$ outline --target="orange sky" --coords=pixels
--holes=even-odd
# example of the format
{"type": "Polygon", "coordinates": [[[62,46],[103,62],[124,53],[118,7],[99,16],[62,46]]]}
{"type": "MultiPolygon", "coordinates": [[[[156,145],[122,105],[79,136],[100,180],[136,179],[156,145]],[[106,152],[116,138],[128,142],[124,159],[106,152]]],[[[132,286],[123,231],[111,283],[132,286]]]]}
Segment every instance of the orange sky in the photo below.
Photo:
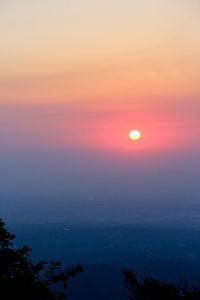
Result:
{"type": "Polygon", "coordinates": [[[198,120],[200,88],[199,82],[200,74],[200,39],[199,34],[200,22],[199,13],[200,9],[199,2],[195,0],[171,0],[167,1],[145,0],[119,0],[101,1],[83,0],[35,1],[15,0],[11,2],[1,1],[0,8],[1,27],[0,72],[0,103],[2,120],[1,137],[9,146],[18,145],[36,147],[93,147],[120,150],[156,150],[183,147],[199,147],[197,140],[199,124],[198,120]],[[130,129],[140,129],[143,138],[135,144],[126,138],[130,129]]]}

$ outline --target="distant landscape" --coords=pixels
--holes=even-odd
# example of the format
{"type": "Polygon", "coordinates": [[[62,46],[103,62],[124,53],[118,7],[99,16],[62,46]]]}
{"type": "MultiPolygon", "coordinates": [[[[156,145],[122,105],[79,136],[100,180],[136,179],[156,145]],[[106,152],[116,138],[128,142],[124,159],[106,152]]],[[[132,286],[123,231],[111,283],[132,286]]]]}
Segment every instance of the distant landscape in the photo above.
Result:
{"type": "Polygon", "coordinates": [[[42,259],[52,259],[62,261],[65,266],[81,263],[84,267],[84,271],[71,280],[69,286],[69,293],[70,299],[78,299],[83,293],[86,299],[106,299],[105,297],[109,295],[117,299],[125,299],[123,296],[123,277],[121,271],[122,267],[132,268],[139,273],[143,274],[149,271],[152,275],[165,280],[174,280],[179,283],[186,279],[194,283],[198,282],[200,275],[200,241],[199,236],[200,232],[200,228],[172,228],[152,226],[124,225],[71,225],[67,223],[59,224],[32,224],[26,225],[21,224],[9,226],[15,232],[17,237],[16,241],[18,246],[25,244],[31,245],[32,249],[32,256],[35,261],[42,259]]]}

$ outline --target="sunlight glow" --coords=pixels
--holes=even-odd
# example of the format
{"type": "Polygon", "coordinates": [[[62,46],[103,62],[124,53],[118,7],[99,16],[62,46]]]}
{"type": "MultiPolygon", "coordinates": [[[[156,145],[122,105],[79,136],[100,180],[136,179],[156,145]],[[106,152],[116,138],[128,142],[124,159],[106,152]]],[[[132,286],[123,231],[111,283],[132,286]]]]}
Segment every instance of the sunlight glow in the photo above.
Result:
{"type": "Polygon", "coordinates": [[[141,133],[137,130],[133,130],[129,132],[129,138],[132,140],[136,140],[140,139],[141,135],[141,133]]]}

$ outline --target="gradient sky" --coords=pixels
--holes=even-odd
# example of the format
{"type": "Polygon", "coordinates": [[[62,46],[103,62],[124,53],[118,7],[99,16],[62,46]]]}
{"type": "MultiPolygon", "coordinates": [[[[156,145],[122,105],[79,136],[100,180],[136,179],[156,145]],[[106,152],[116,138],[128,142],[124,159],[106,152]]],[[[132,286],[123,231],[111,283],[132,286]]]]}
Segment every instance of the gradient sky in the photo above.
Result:
{"type": "MultiPolygon", "coordinates": [[[[52,200],[39,201],[36,206],[34,198],[57,199],[52,208],[59,207],[57,216],[71,204],[83,202],[86,208],[95,199],[110,201],[117,197],[119,201],[148,201],[148,198],[159,202],[184,198],[184,203],[198,199],[199,158],[200,142],[200,34],[200,5],[198,0],[103,0],[99,1],[85,0],[18,0],[6,1],[0,2],[0,34],[1,38],[0,57],[0,128],[1,154],[0,159],[3,171],[1,175],[1,198],[6,199],[1,208],[7,218],[19,218],[20,212],[16,207],[27,207],[27,211],[35,211],[34,219],[40,210],[51,206],[52,200]],[[131,129],[140,129],[142,137],[139,141],[133,142],[128,139],[128,134],[131,129]]],[[[100,219],[106,214],[104,208],[98,218],[100,219]]],[[[90,220],[90,215],[86,213],[85,220],[90,220]]],[[[52,211],[49,220],[55,218],[52,211]]],[[[113,216],[108,214],[107,219],[113,216]]]]}

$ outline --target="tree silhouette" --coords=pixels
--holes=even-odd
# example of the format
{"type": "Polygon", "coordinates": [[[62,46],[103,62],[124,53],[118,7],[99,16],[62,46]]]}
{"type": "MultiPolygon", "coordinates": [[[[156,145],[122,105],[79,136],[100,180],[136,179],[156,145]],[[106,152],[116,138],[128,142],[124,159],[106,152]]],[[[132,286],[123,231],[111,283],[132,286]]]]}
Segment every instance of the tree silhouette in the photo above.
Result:
{"type": "Polygon", "coordinates": [[[140,278],[137,273],[135,273],[130,269],[123,268],[122,272],[124,276],[124,280],[125,288],[127,289],[127,293],[124,294],[128,299],[133,300],[191,300],[200,300],[200,285],[195,286],[190,284],[189,286],[188,281],[184,281],[183,287],[179,287],[174,283],[170,283],[153,278],[152,276],[148,274],[145,276],[140,278]]]}
{"type": "Polygon", "coordinates": [[[68,278],[76,275],[76,273],[82,271],[82,266],[80,265],[63,270],[61,262],[55,262],[52,260],[49,262],[41,261],[36,264],[32,264],[30,256],[31,248],[25,246],[17,250],[14,246],[13,240],[15,239],[15,235],[8,232],[5,228],[4,222],[0,218],[0,298],[6,300],[60,300],[66,298],[66,292],[54,291],[56,283],[61,282],[63,285],[63,290],[66,291],[68,278]]]}

